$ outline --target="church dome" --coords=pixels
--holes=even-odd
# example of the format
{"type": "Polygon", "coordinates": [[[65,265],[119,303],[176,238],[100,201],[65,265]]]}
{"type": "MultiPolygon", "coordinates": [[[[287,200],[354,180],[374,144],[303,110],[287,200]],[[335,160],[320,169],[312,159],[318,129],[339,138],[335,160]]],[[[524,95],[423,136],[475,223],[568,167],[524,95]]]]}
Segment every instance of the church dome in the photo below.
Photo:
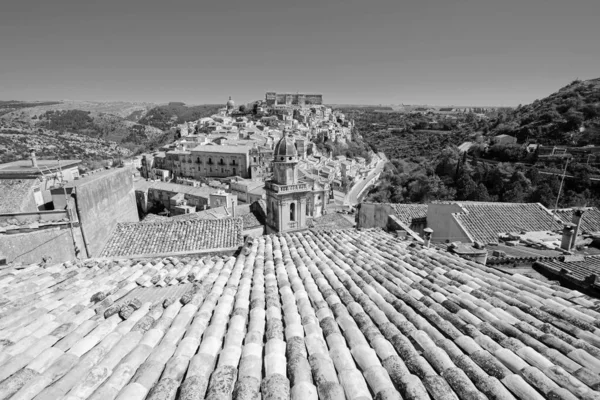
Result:
{"type": "Polygon", "coordinates": [[[229,98],[229,99],[226,104],[228,108],[232,108],[235,107],[235,102],[231,99],[231,95],[229,98]]]}
{"type": "Polygon", "coordinates": [[[275,161],[288,161],[290,157],[298,157],[298,152],[295,143],[294,139],[291,135],[289,136],[285,136],[281,138],[275,147],[274,152],[275,161]]]}

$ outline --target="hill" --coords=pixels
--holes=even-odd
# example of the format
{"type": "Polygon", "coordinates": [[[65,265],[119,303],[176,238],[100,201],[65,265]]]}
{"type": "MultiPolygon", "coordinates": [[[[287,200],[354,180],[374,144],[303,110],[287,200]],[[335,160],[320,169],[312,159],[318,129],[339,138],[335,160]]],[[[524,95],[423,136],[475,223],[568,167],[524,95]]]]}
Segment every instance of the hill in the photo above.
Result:
{"type": "Polygon", "coordinates": [[[41,157],[80,158],[84,160],[92,160],[122,157],[154,149],[174,140],[173,127],[179,123],[212,115],[221,106],[213,105],[187,106],[182,103],[171,103],[167,105],[160,105],[153,103],[66,101],[27,102],[19,101],[0,101],[0,162],[5,162],[26,157],[27,146],[36,148],[41,157]]]}
{"type": "Polygon", "coordinates": [[[497,124],[491,130],[492,135],[505,134],[517,137],[521,144],[527,141],[550,145],[574,145],[579,146],[592,145],[600,145],[600,78],[582,81],[576,80],[552,94],[528,105],[520,106],[498,119],[497,124]]]}
{"type": "Polygon", "coordinates": [[[166,105],[162,105],[152,108],[142,117],[137,120],[141,124],[148,125],[163,130],[167,130],[178,124],[188,121],[192,121],[215,114],[224,105],[204,105],[188,106],[183,103],[177,102],[173,102],[166,105]]]}

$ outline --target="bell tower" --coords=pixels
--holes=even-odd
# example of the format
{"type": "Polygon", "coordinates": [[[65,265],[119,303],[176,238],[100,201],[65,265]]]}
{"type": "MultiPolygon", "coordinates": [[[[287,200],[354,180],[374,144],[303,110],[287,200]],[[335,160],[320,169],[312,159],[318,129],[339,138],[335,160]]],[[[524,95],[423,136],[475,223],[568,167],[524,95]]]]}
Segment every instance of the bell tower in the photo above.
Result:
{"type": "Polygon", "coordinates": [[[267,233],[298,231],[306,229],[306,214],[307,200],[310,189],[308,184],[298,181],[298,151],[292,135],[284,135],[275,146],[273,164],[273,179],[265,183],[265,188],[267,200],[267,233]]]}

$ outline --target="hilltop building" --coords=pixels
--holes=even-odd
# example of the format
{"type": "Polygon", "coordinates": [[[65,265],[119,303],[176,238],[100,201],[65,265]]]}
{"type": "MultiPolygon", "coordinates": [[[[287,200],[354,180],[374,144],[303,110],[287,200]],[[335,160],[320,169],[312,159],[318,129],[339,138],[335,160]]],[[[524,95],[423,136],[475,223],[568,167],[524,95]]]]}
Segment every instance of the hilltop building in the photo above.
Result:
{"type": "Polygon", "coordinates": [[[295,93],[297,94],[285,93],[284,94],[273,92],[267,92],[265,96],[265,100],[268,106],[285,105],[296,105],[300,106],[311,105],[319,105],[323,104],[322,94],[305,94],[295,93]]]}

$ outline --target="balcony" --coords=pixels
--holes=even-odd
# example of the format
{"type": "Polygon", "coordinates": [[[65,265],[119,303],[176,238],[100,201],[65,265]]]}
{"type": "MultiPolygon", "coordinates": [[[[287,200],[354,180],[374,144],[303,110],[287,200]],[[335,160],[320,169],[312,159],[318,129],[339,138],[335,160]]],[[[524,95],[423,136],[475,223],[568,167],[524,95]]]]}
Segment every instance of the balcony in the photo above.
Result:
{"type": "Polygon", "coordinates": [[[265,183],[265,188],[267,188],[276,192],[281,193],[296,192],[303,191],[307,191],[308,189],[308,184],[304,183],[297,184],[293,185],[279,185],[269,181],[265,183]]]}

